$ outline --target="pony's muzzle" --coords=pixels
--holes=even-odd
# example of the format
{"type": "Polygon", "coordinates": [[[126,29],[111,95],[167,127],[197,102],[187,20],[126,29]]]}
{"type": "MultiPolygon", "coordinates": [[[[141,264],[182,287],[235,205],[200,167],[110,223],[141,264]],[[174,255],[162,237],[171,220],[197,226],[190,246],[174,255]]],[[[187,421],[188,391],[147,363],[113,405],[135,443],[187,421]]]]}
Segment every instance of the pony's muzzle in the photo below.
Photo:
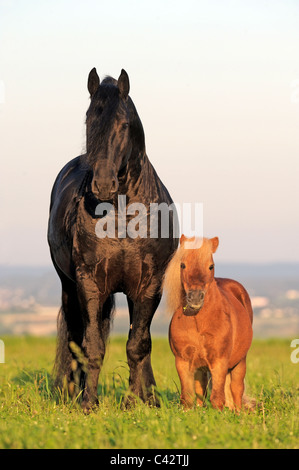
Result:
{"type": "Polygon", "coordinates": [[[206,291],[200,290],[190,290],[187,295],[187,304],[189,308],[196,310],[200,310],[202,307],[204,302],[205,292],[206,291]]]}

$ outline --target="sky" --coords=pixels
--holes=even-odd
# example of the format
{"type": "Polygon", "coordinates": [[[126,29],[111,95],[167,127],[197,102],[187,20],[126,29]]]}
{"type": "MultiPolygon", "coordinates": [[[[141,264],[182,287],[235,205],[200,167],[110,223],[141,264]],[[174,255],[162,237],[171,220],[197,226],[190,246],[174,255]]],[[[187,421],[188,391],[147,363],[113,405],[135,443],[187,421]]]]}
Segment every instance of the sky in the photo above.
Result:
{"type": "Polygon", "coordinates": [[[87,81],[89,71],[95,66],[102,80],[107,74],[117,78],[124,67],[130,78],[130,93],[144,126],[147,155],[176,203],[203,203],[203,235],[210,237],[219,236],[220,243],[215,261],[260,263],[299,262],[299,216],[299,2],[268,0],[184,0],[116,0],[112,2],[88,0],[0,0],[0,265],[51,265],[46,236],[50,194],[56,175],[68,161],[85,151],[85,114],[89,104],[87,81]]]}

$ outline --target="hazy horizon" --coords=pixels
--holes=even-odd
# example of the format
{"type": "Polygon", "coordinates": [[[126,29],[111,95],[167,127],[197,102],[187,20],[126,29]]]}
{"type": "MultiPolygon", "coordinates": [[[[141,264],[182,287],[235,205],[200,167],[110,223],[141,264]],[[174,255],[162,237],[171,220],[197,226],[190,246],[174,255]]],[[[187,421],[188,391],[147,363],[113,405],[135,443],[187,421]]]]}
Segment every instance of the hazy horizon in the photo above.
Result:
{"type": "Polygon", "coordinates": [[[51,261],[46,239],[50,194],[56,175],[67,162],[83,152],[85,147],[85,114],[89,104],[87,77],[90,70],[95,66],[101,79],[106,75],[118,77],[123,67],[130,76],[130,92],[144,127],[147,152],[150,160],[175,202],[203,203],[204,236],[219,236],[220,243],[214,262],[256,263],[299,262],[299,219],[298,214],[299,182],[299,3],[291,0],[284,1],[187,0],[183,4],[176,0],[141,2],[134,0],[109,2],[57,0],[51,2],[27,0],[0,0],[0,153],[1,157],[0,212],[0,265],[50,265],[51,261]]]}

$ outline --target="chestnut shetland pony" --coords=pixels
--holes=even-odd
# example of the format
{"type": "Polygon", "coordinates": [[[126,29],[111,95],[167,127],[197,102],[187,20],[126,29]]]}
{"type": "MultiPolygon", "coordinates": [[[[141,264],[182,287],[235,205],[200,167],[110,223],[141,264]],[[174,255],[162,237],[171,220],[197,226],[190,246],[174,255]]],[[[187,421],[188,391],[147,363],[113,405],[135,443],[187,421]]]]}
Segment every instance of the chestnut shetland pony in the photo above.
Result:
{"type": "Polygon", "coordinates": [[[214,277],[214,268],[213,255],[218,247],[219,241],[217,237],[210,239],[187,238],[182,234],[179,246],[167,268],[164,280],[164,288],[167,298],[168,307],[173,314],[169,330],[169,336],[170,346],[175,357],[177,371],[181,382],[181,403],[186,407],[191,407],[196,403],[201,406],[206,396],[211,374],[212,389],[210,399],[213,407],[222,410],[224,406],[237,410],[241,409],[242,405],[253,409],[254,401],[244,396],[244,381],[246,370],[246,356],[251,344],[253,334],[252,329],[253,314],[249,295],[241,284],[233,280],[214,277]]]}

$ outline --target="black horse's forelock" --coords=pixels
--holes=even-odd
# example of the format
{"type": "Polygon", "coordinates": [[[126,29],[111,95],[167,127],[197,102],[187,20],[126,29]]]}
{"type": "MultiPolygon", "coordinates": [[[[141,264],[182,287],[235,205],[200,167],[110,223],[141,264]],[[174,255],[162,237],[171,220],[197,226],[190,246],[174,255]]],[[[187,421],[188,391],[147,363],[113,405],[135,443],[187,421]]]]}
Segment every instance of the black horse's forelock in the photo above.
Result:
{"type": "MultiPolygon", "coordinates": [[[[106,76],[96,92],[93,96],[89,107],[86,114],[86,121],[90,120],[91,123],[89,127],[87,139],[88,143],[87,153],[88,153],[91,164],[94,162],[103,146],[104,141],[111,129],[120,103],[120,95],[116,80],[110,76],[106,76]]],[[[130,121],[130,125],[132,133],[131,137],[134,142],[134,146],[138,147],[140,152],[145,151],[145,143],[143,127],[133,102],[130,97],[128,100],[128,108],[130,121]]]]}
{"type": "Polygon", "coordinates": [[[119,91],[115,83],[116,81],[111,77],[106,77],[101,84],[97,91],[91,99],[91,102],[86,114],[86,123],[89,119],[91,124],[90,124],[87,137],[88,145],[87,152],[91,158],[96,157],[100,149],[103,148],[103,142],[106,137],[107,136],[112,125],[119,105],[119,91]]]}
{"type": "Polygon", "coordinates": [[[103,85],[104,84],[109,84],[107,85],[111,84],[115,86],[117,86],[117,80],[116,80],[112,77],[108,75],[106,75],[104,79],[103,79],[101,84],[103,85]]]}

